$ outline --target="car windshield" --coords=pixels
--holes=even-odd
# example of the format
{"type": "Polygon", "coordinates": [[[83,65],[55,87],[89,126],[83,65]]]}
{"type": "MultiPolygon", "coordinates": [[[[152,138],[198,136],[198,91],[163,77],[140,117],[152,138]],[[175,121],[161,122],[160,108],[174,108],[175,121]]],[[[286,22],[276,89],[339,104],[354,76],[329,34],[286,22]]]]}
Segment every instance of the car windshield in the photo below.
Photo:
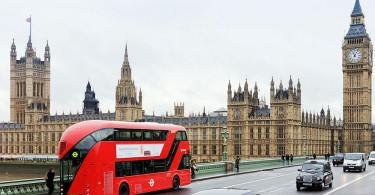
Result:
{"type": "Polygon", "coordinates": [[[344,155],[340,153],[341,154],[335,154],[334,158],[335,157],[343,157],[344,155]]]}
{"type": "Polygon", "coordinates": [[[323,171],[323,165],[321,164],[305,163],[304,165],[303,163],[302,170],[303,171],[307,172],[310,171],[323,171]]]}
{"type": "Polygon", "coordinates": [[[375,153],[373,153],[368,156],[371,158],[375,158],[375,153]]]}
{"type": "Polygon", "coordinates": [[[360,160],[362,157],[362,155],[360,154],[346,154],[345,157],[346,160],[360,160]]]}

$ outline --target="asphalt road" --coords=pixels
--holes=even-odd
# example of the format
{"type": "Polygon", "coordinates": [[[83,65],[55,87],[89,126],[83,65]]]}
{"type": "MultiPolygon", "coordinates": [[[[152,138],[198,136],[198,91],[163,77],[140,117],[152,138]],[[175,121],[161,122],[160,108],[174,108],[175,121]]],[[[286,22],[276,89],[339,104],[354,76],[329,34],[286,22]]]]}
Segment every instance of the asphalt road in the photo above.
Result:
{"type": "Polygon", "coordinates": [[[256,194],[281,194],[285,195],[302,194],[313,194],[336,195],[343,195],[347,194],[354,195],[358,194],[363,195],[373,195],[375,190],[375,166],[369,166],[368,164],[365,172],[343,172],[342,166],[336,167],[331,166],[334,174],[333,187],[331,188],[326,187],[325,191],[321,191],[317,189],[306,189],[302,188],[301,191],[297,191],[295,185],[295,179],[298,174],[297,170],[300,166],[272,170],[238,175],[200,181],[194,182],[187,186],[181,187],[180,191],[165,191],[147,194],[152,195],[157,194],[162,195],[186,195],[195,193],[203,190],[219,188],[233,188],[250,190],[256,194]]]}

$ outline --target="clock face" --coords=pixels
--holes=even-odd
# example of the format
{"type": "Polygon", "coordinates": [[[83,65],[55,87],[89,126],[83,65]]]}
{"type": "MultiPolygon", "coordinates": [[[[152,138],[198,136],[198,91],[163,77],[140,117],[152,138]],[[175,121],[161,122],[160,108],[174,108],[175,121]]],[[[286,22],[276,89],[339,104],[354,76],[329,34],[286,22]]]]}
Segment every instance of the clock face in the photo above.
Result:
{"type": "Polygon", "coordinates": [[[348,56],[348,60],[352,63],[356,63],[360,61],[362,57],[362,53],[360,49],[356,48],[351,50],[350,49],[348,56]]]}

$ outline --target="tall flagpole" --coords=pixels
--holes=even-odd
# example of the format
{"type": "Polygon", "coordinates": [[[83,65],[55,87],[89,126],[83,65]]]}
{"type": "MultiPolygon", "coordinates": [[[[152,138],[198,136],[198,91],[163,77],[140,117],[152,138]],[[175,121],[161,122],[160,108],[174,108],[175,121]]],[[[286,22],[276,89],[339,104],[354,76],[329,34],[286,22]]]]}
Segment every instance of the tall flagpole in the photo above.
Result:
{"type": "Polygon", "coordinates": [[[32,23],[31,18],[31,13],[30,16],[30,41],[31,39],[31,21],[32,23]]]}
{"type": "Polygon", "coordinates": [[[31,14],[30,17],[25,20],[30,23],[29,29],[30,27],[29,32],[30,30],[29,35],[29,40],[31,43],[31,14]]]}

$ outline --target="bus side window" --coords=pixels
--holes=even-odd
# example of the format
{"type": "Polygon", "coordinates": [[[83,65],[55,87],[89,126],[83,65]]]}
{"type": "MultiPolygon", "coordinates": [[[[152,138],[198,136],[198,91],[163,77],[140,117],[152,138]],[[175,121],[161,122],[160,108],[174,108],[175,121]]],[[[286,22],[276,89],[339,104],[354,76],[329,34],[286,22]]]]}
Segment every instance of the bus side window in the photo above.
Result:
{"type": "Polygon", "coordinates": [[[143,161],[133,161],[132,164],[132,175],[136,175],[143,174],[143,161]]]}
{"type": "Polygon", "coordinates": [[[116,177],[120,177],[129,176],[131,175],[131,169],[130,162],[116,162],[115,165],[116,173],[116,177]]]}
{"type": "Polygon", "coordinates": [[[154,160],[154,170],[155,174],[157,172],[164,172],[166,171],[165,160],[154,160]]]}
{"type": "Polygon", "coordinates": [[[153,140],[154,139],[154,135],[153,131],[148,131],[144,130],[143,132],[143,136],[144,140],[153,140]]]}
{"type": "Polygon", "coordinates": [[[115,131],[115,139],[120,141],[127,140],[131,140],[131,135],[129,130],[119,130],[115,131]]]}
{"type": "Polygon", "coordinates": [[[152,161],[150,160],[145,160],[144,163],[144,173],[146,174],[155,172],[154,171],[154,166],[152,161]]]}
{"type": "Polygon", "coordinates": [[[168,133],[168,131],[164,130],[162,132],[161,130],[160,136],[160,140],[161,140],[165,141],[167,137],[168,133]]]}
{"type": "Polygon", "coordinates": [[[186,131],[183,131],[182,134],[182,140],[186,140],[184,141],[188,140],[187,137],[186,131]]]}
{"type": "Polygon", "coordinates": [[[179,131],[176,133],[175,140],[180,140],[181,142],[182,138],[182,134],[181,133],[183,132],[179,131]]]}
{"type": "Polygon", "coordinates": [[[142,131],[133,131],[131,132],[132,134],[132,140],[142,140],[142,131]]]}
{"type": "Polygon", "coordinates": [[[157,130],[159,131],[154,131],[154,135],[153,140],[157,140],[156,141],[160,140],[160,137],[161,131],[157,130]]]}

